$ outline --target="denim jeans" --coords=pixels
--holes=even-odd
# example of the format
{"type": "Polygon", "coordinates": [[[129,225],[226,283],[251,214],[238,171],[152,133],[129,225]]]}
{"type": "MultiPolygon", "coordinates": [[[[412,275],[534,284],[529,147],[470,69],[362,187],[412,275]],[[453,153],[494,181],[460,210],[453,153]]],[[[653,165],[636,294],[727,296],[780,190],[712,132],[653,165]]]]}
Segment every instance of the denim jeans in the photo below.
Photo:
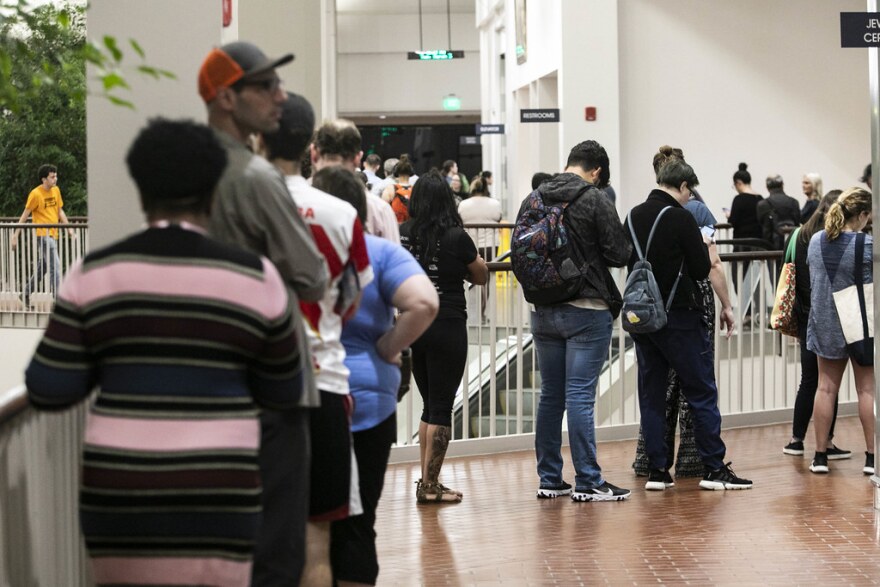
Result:
{"type": "Polygon", "coordinates": [[[680,380],[682,393],[692,410],[696,445],[704,466],[713,470],[722,466],[726,448],[720,436],[721,418],[717,405],[718,395],[714,372],[713,350],[700,311],[670,311],[667,326],[655,333],[632,335],[635,344],[638,364],[638,386],[641,423],[649,465],[653,469],[666,469],[671,466],[665,440],[667,375],[670,368],[675,370],[680,380]]]}
{"type": "Polygon", "coordinates": [[[25,298],[29,298],[32,292],[36,289],[37,285],[42,279],[48,269],[50,276],[50,293],[56,297],[60,279],[59,269],[60,263],[55,237],[47,236],[40,236],[36,238],[37,244],[37,265],[36,270],[29,280],[24,291],[25,298]]]}
{"type": "Polygon", "coordinates": [[[537,307],[531,315],[531,328],[536,347],[538,364],[541,375],[541,392],[538,406],[535,443],[538,475],[542,487],[557,486],[562,483],[561,429],[563,413],[567,412],[570,446],[575,472],[576,489],[585,490],[602,485],[604,481],[597,461],[594,420],[594,413],[598,376],[608,356],[612,324],[610,311],[584,309],[565,304],[560,305],[537,307]]]}

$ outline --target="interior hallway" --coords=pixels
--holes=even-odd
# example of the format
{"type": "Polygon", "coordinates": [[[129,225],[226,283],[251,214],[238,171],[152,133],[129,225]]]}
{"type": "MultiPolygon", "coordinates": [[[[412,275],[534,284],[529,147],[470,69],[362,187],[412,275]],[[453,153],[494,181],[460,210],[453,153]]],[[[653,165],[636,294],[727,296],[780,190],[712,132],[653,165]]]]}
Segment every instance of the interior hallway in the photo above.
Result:
{"type": "MultiPolygon", "coordinates": [[[[790,436],[790,424],[723,431],[735,472],[756,482],[752,491],[701,491],[696,478],[682,479],[666,492],[645,492],[643,478],[636,478],[630,467],[636,441],[601,443],[597,452],[608,481],[634,490],[628,501],[605,503],[576,503],[567,498],[540,501],[533,496],[538,484],[532,451],[447,460],[441,477],[446,485],[464,492],[464,502],[456,505],[415,505],[415,481],[419,477],[418,464],[390,465],[377,522],[380,573],[378,585],[668,585],[672,584],[715,585],[880,585],[880,513],[872,509],[872,486],[861,470],[864,463],[864,439],[857,417],[839,418],[835,443],[854,452],[852,460],[832,461],[829,475],[813,475],[808,468],[814,445],[809,437],[804,458],[783,455],[781,449],[790,436]]],[[[564,449],[567,482],[574,481],[568,451],[564,449]]]]}

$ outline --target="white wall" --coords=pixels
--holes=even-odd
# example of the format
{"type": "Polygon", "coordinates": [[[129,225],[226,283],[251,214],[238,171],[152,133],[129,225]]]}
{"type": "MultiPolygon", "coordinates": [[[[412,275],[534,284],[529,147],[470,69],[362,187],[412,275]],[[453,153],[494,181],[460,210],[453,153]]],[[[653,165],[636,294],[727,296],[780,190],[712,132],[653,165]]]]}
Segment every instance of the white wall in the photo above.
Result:
{"type": "Polygon", "coordinates": [[[314,0],[261,0],[257,1],[235,0],[238,10],[238,38],[255,43],[270,57],[291,52],[295,54],[295,60],[279,69],[278,74],[284,82],[285,89],[302,95],[309,100],[315,110],[317,121],[323,118],[321,86],[323,64],[321,14],[322,2],[314,0]]]}
{"type": "Polygon", "coordinates": [[[444,95],[454,94],[462,100],[460,114],[478,114],[481,107],[480,82],[479,37],[475,27],[473,12],[453,13],[451,17],[452,46],[448,47],[446,14],[423,14],[423,49],[452,49],[465,51],[465,58],[443,62],[407,61],[406,52],[420,49],[418,14],[386,13],[375,11],[369,13],[337,12],[337,103],[339,116],[374,115],[428,115],[445,114],[442,105],[444,95]]]}
{"type": "MultiPolygon", "coordinates": [[[[106,35],[116,36],[122,46],[127,47],[129,38],[135,38],[146,52],[148,64],[175,72],[177,80],[156,80],[132,73],[130,68],[139,62],[130,49],[124,62],[132,90],[129,94],[137,110],[119,107],[94,94],[87,98],[87,136],[90,239],[92,247],[100,247],[138,229],[144,223],[135,188],[126,171],[124,159],[130,143],[149,118],[161,115],[168,118],[188,118],[205,121],[205,109],[197,91],[197,72],[204,57],[213,46],[219,45],[222,25],[220,2],[215,0],[92,0],[87,15],[88,37],[99,42],[106,35]]],[[[92,92],[98,91],[97,83],[93,79],[89,84],[92,92]]],[[[94,72],[90,67],[89,76],[94,78],[94,72]]]]}
{"type": "Polygon", "coordinates": [[[765,195],[764,179],[771,174],[780,173],[786,181],[786,192],[802,201],[800,183],[803,173],[814,171],[822,174],[825,190],[854,186],[870,156],[867,50],[840,49],[839,12],[865,10],[864,0],[798,0],[740,0],[733,2],[627,0],[620,2],[620,41],[622,156],[617,184],[621,211],[643,200],[653,184],[651,157],[664,142],[682,148],[701,180],[701,192],[718,218],[733,198],[732,177],[740,161],[748,162],[754,187],[765,195]]]}

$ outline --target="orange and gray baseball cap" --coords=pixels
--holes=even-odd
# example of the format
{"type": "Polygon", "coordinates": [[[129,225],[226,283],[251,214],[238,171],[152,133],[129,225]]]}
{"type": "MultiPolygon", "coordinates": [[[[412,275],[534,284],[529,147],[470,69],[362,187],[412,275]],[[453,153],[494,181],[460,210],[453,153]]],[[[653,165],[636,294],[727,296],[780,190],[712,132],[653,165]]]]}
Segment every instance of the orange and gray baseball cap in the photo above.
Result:
{"type": "Polygon", "coordinates": [[[211,51],[202,63],[198,77],[198,86],[199,94],[206,103],[213,101],[219,89],[231,86],[238,82],[276,68],[290,62],[294,59],[294,55],[290,53],[274,59],[270,59],[254,44],[244,41],[239,41],[226,44],[211,51]]]}

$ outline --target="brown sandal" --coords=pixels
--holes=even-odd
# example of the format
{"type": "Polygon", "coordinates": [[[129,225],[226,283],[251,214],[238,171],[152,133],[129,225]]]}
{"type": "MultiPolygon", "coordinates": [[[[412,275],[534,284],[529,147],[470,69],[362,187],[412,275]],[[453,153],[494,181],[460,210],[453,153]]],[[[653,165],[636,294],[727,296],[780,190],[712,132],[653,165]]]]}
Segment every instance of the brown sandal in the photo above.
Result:
{"type": "Polygon", "coordinates": [[[416,495],[418,504],[456,503],[461,502],[462,496],[453,491],[443,487],[441,483],[425,483],[420,480],[417,483],[417,490],[416,495]]]}

